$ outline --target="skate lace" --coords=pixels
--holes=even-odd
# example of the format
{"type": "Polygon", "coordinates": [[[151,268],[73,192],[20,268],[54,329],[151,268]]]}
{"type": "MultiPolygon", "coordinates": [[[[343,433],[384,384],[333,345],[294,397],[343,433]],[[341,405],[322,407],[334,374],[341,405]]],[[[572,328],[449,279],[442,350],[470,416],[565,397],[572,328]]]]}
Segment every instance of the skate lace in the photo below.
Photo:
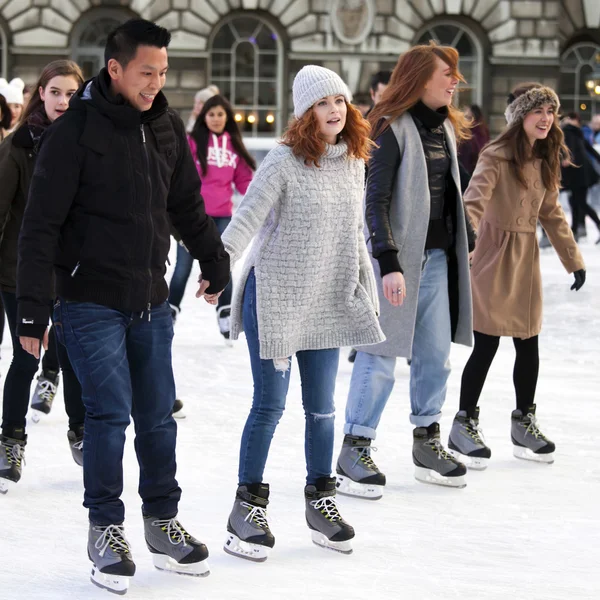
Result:
{"type": "Polygon", "coordinates": [[[533,435],[536,439],[540,439],[545,440],[547,439],[538,427],[537,420],[536,416],[530,412],[527,417],[530,421],[526,428],[526,433],[533,435]]]}
{"type": "Polygon", "coordinates": [[[244,519],[245,521],[254,522],[261,528],[268,528],[268,521],[266,509],[264,507],[256,506],[252,504],[246,502],[242,502],[241,506],[248,509],[249,511],[248,515],[244,519]]]}
{"type": "Polygon", "coordinates": [[[7,459],[9,464],[14,464],[18,468],[25,464],[24,450],[24,446],[17,443],[12,445],[6,444],[6,453],[7,459]]]}
{"type": "Polygon", "coordinates": [[[45,402],[51,403],[56,395],[56,386],[51,381],[47,380],[43,380],[38,383],[39,388],[38,397],[42,399],[45,402]]]}
{"type": "Polygon", "coordinates": [[[477,422],[471,419],[465,424],[465,428],[475,443],[481,444],[485,445],[485,441],[482,430],[477,422]]]}
{"type": "Polygon", "coordinates": [[[74,443],[72,446],[72,448],[78,450],[82,450],[83,448],[83,439],[79,441],[74,443]]]}
{"type": "Polygon", "coordinates": [[[358,455],[354,463],[354,467],[360,461],[368,468],[374,470],[378,470],[378,469],[371,456],[369,451],[377,451],[377,448],[372,446],[355,446],[355,449],[358,450],[358,455]]]}
{"type": "Polygon", "coordinates": [[[310,505],[320,512],[325,518],[331,522],[335,522],[342,519],[337,506],[336,502],[335,497],[331,496],[327,496],[310,502],[310,505]]]}
{"type": "Polygon", "coordinates": [[[124,536],[124,530],[122,526],[116,525],[110,525],[103,529],[102,534],[95,543],[95,547],[99,552],[100,556],[103,557],[108,547],[117,554],[128,554],[130,551],[129,545],[124,536]]]}
{"type": "Polygon", "coordinates": [[[179,521],[174,518],[170,519],[156,520],[152,522],[152,526],[159,526],[167,535],[171,544],[176,545],[180,544],[187,545],[187,540],[191,539],[191,535],[185,530],[179,521]]]}
{"type": "Polygon", "coordinates": [[[426,444],[432,448],[437,455],[439,460],[452,460],[452,456],[446,451],[439,439],[430,439],[426,444]]]}

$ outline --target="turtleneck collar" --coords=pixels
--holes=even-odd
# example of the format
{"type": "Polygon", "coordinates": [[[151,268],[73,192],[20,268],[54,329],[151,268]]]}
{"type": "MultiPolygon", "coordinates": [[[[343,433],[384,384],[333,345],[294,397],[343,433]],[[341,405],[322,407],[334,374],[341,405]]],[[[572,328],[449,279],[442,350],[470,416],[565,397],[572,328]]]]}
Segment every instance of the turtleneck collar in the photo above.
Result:
{"type": "Polygon", "coordinates": [[[323,157],[327,159],[334,159],[343,157],[347,154],[348,148],[347,143],[341,139],[337,144],[333,145],[326,143],[326,150],[323,157]]]}
{"type": "Polygon", "coordinates": [[[434,129],[442,125],[449,113],[447,105],[442,107],[436,111],[433,110],[427,106],[420,100],[413,106],[409,110],[412,116],[417,118],[427,129],[434,129]]]}

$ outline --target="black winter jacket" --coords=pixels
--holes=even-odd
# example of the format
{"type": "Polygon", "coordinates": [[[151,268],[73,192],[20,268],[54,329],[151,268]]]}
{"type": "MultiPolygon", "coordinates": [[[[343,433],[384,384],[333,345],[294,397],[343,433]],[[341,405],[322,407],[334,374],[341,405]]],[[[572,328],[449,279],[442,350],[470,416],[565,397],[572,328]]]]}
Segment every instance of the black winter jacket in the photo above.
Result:
{"type": "Polygon", "coordinates": [[[183,123],[168,107],[165,95],[158,93],[150,110],[141,112],[110,92],[108,73],[103,69],[97,77],[87,82],[71,100],[69,110],[48,129],[42,140],[20,236],[17,284],[18,314],[18,335],[41,337],[48,322],[50,305],[53,296],[52,271],[56,273],[56,294],[68,300],[95,303],[128,312],[144,311],[168,299],[168,287],[164,278],[170,243],[170,221],[181,236],[191,255],[199,260],[204,279],[210,281],[209,294],[221,291],[229,281],[229,259],[213,221],[207,217],[200,193],[200,181],[187,141],[183,123]]]}
{"type": "Polygon", "coordinates": [[[599,179],[588,153],[593,155],[598,160],[600,160],[600,156],[586,139],[580,127],[570,124],[563,126],[563,131],[565,138],[565,142],[571,153],[571,160],[575,166],[562,167],[561,172],[561,184],[563,188],[570,190],[577,188],[588,188],[596,184],[599,179]]]}

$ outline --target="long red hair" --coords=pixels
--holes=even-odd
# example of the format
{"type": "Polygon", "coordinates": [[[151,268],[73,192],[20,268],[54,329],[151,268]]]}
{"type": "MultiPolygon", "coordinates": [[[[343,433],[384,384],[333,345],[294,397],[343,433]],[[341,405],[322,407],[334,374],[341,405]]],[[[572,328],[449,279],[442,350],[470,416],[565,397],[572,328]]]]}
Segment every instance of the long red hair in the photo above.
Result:
{"type": "MultiPolygon", "coordinates": [[[[291,148],[294,155],[304,159],[304,163],[308,166],[320,167],[319,160],[326,151],[326,143],[320,134],[318,122],[312,106],[300,119],[293,118],[290,122],[282,137],[282,143],[291,148]]],[[[348,146],[348,156],[352,158],[368,160],[370,151],[374,144],[369,137],[370,127],[369,122],[362,117],[360,111],[346,101],[347,112],[345,125],[340,135],[348,146]]]]}
{"type": "MultiPolygon", "coordinates": [[[[454,48],[437,44],[434,40],[425,45],[417,45],[401,55],[393,71],[388,87],[384,92],[379,103],[375,105],[369,116],[369,121],[372,126],[372,139],[377,139],[387,128],[392,122],[401,116],[417,103],[422,95],[426,84],[435,72],[437,57],[445,62],[452,70],[452,75],[465,84],[466,81],[458,69],[459,54],[454,48]]],[[[470,138],[470,124],[462,112],[450,105],[448,117],[452,124],[458,141],[470,138]]]]}

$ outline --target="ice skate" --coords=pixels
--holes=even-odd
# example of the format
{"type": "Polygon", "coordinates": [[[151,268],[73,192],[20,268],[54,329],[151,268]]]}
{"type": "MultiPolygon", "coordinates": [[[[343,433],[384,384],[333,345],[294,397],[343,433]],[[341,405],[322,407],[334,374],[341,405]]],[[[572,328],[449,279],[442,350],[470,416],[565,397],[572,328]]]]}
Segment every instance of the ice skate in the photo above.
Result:
{"type": "Polygon", "coordinates": [[[351,539],[355,536],[354,530],[340,515],[336,502],[336,478],[319,478],[315,485],[307,485],[305,489],[306,517],[307,525],[311,529],[312,541],[318,545],[345,554],[352,553],[351,539]]]}
{"type": "Polygon", "coordinates": [[[513,445],[513,452],[514,456],[521,459],[549,464],[554,463],[554,458],[555,444],[551,441],[540,431],[535,414],[537,406],[533,405],[528,410],[526,416],[518,409],[513,411],[511,417],[511,437],[513,445]]]}
{"type": "Polygon", "coordinates": [[[227,527],[228,534],[223,549],[229,554],[257,562],[263,562],[267,559],[275,541],[274,537],[269,528],[266,509],[268,505],[269,491],[269,485],[265,483],[257,483],[239,486],[236,495],[234,505],[229,517],[227,527]]]}
{"type": "Polygon", "coordinates": [[[440,434],[439,423],[434,423],[428,427],[416,427],[413,432],[413,461],[415,465],[415,478],[419,481],[449,487],[462,488],[466,487],[466,467],[447,452],[440,441],[440,434]]]}
{"type": "Polygon", "coordinates": [[[206,545],[202,543],[189,534],[178,520],[174,518],[162,519],[150,516],[144,516],[144,523],[145,539],[149,550],[152,554],[154,566],[158,569],[184,575],[206,577],[210,572],[207,560],[209,554],[206,545]]]}
{"type": "Polygon", "coordinates": [[[88,556],[93,563],[90,580],[93,584],[110,592],[121,595],[125,594],[128,590],[130,578],[135,574],[136,567],[131,554],[129,544],[124,535],[123,525],[96,526],[90,523],[88,537],[88,556]]]}
{"type": "Polygon", "coordinates": [[[25,462],[24,455],[24,448],[26,444],[27,435],[22,439],[18,439],[1,435],[0,438],[0,493],[5,494],[20,480],[22,473],[22,468],[25,462]]]}
{"type": "Polygon", "coordinates": [[[231,311],[231,307],[228,305],[219,308],[217,312],[217,319],[220,333],[225,338],[226,345],[231,346],[232,342],[230,338],[230,334],[231,320],[230,315],[231,311]]]}
{"type": "Polygon", "coordinates": [[[80,425],[75,427],[75,429],[70,429],[67,435],[69,444],[73,459],[78,466],[83,466],[83,442],[84,426],[80,425]]]}
{"type": "Polygon", "coordinates": [[[479,407],[474,409],[472,416],[469,416],[466,411],[460,411],[456,414],[449,437],[448,444],[448,452],[455,458],[469,468],[475,470],[483,470],[487,468],[489,460],[491,456],[491,450],[487,446],[483,437],[483,433],[479,425],[479,407]]]}
{"type": "Polygon", "coordinates": [[[173,406],[172,414],[174,418],[178,419],[182,419],[186,418],[186,416],[183,410],[184,403],[179,399],[176,399],[173,406]]]}
{"type": "Polygon", "coordinates": [[[32,411],[31,416],[34,423],[38,423],[42,417],[49,414],[51,410],[53,401],[57,392],[59,381],[59,375],[58,371],[45,370],[38,376],[36,386],[31,401],[31,407],[32,411]]]}
{"type": "Polygon", "coordinates": [[[376,450],[371,444],[371,439],[367,438],[345,435],[341,452],[338,458],[336,470],[337,474],[337,490],[339,494],[359,497],[372,500],[381,499],[386,481],[385,475],[381,473],[371,456],[371,452],[376,450]]]}

